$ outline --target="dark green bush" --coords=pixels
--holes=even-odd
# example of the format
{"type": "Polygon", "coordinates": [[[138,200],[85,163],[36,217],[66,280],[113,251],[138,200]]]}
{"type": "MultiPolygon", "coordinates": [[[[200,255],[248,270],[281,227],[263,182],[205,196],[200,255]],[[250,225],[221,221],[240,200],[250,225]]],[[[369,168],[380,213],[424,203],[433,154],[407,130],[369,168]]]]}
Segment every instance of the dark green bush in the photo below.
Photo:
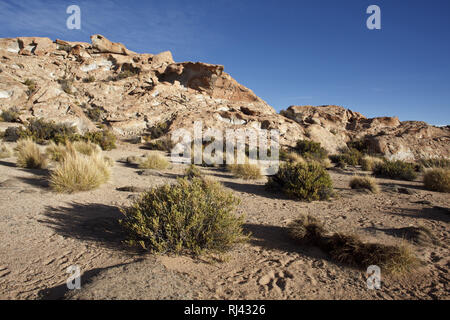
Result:
{"type": "Polygon", "coordinates": [[[104,129],[100,131],[91,132],[87,132],[83,137],[83,139],[99,145],[102,149],[106,151],[111,150],[116,148],[116,137],[112,132],[112,131],[105,129],[104,129]]]}
{"type": "Polygon", "coordinates": [[[343,153],[335,155],[330,155],[330,160],[334,163],[346,163],[344,164],[355,166],[361,164],[363,156],[361,152],[356,149],[352,148],[352,149],[345,150],[343,153]]]}
{"type": "Polygon", "coordinates": [[[320,143],[318,142],[311,141],[307,140],[299,140],[296,145],[295,150],[298,153],[305,159],[322,160],[326,158],[328,154],[326,150],[322,148],[320,143]]]}
{"type": "Polygon", "coordinates": [[[373,174],[378,177],[382,177],[394,179],[406,180],[411,181],[416,179],[417,175],[414,164],[398,160],[396,161],[385,161],[382,163],[376,164],[373,170],[373,174]]]}
{"type": "Polygon", "coordinates": [[[332,189],[333,185],[330,177],[326,170],[319,163],[315,162],[304,163],[300,162],[296,162],[294,163],[287,163],[281,164],[278,172],[274,176],[270,176],[267,185],[268,188],[274,190],[280,190],[289,196],[296,199],[309,201],[329,199],[332,193],[332,189]]]}
{"type": "Polygon", "coordinates": [[[146,144],[146,148],[150,150],[154,150],[170,152],[174,146],[174,145],[170,138],[169,137],[165,137],[158,140],[151,141],[146,144]]]}
{"type": "Polygon", "coordinates": [[[87,117],[91,120],[95,122],[101,122],[105,113],[105,110],[101,107],[94,105],[90,108],[85,110],[85,113],[87,117]]]}
{"type": "Polygon", "coordinates": [[[227,191],[217,182],[196,178],[191,179],[178,179],[176,184],[169,184],[154,188],[142,194],[140,198],[131,207],[123,209],[124,219],[120,220],[120,224],[128,231],[129,237],[127,243],[134,246],[139,246],[147,250],[162,253],[171,252],[178,253],[187,252],[197,255],[205,251],[222,252],[228,250],[238,243],[247,239],[242,230],[244,218],[234,213],[239,201],[231,192],[227,191]]]}
{"type": "Polygon", "coordinates": [[[7,110],[4,110],[0,116],[0,120],[4,121],[5,122],[18,122],[20,114],[20,112],[18,108],[14,108],[14,107],[7,110]]]}
{"type": "Polygon", "coordinates": [[[348,142],[347,143],[347,147],[350,149],[355,149],[359,151],[360,153],[367,154],[369,153],[369,146],[366,140],[353,140],[348,142]]]}

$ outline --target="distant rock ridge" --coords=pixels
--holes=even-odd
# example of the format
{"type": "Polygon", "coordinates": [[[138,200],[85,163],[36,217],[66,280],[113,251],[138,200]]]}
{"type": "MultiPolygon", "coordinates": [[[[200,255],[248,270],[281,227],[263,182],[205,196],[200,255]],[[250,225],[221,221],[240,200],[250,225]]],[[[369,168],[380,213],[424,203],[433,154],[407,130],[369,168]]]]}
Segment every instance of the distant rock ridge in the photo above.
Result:
{"type": "Polygon", "coordinates": [[[0,39],[0,109],[4,110],[13,107],[21,108],[23,123],[30,117],[40,117],[77,126],[82,131],[96,129],[94,119],[88,117],[90,109],[101,110],[100,118],[95,120],[107,125],[119,136],[127,137],[141,134],[162,123],[169,124],[168,133],[178,128],[192,128],[194,121],[203,121],[204,127],[231,128],[279,129],[281,145],[295,145],[297,140],[310,138],[321,142],[331,153],[335,153],[351,139],[362,138],[370,139],[374,149],[392,158],[411,159],[424,156],[449,156],[449,127],[437,128],[421,122],[401,122],[396,118],[380,118],[368,119],[359,113],[335,106],[314,107],[310,106],[293,106],[279,114],[249,89],[240,84],[224,71],[224,66],[197,62],[175,62],[170,51],[154,54],[139,54],[127,49],[123,44],[112,42],[102,35],[92,35],[91,43],[66,41],[58,39],[54,41],[48,38],[26,37],[0,39]],[[32,88],[24,83],[28,78],[36,85],[32,88]]]}

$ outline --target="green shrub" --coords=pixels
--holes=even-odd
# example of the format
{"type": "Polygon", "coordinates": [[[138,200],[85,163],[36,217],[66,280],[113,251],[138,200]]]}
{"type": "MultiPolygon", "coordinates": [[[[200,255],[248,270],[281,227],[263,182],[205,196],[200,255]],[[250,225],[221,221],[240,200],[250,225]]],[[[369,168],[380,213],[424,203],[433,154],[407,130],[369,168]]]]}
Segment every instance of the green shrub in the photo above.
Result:
{"type": "Polygon", "coordinates": [[[20,110],[17,108],[11,108],[7,110],[5,110],[3,111],[0,117],[4,122],[18,122],[20,115],[20,110]]]}
{"type": "Polygon", "coordinates": [[[414,164],[409,163],[402,161],[398,160],[396,161],[385,161],[382,163],[376,164],[373,170],[373,172],[376,176],[394,179],[398,179],[412,181],[416,179],[417,175],[414,164]]]}
{"type": "Polygon", "coordinates": [[[90,75],[90,76],[84,79],[83,80],[84,83],[92,83],[96,81],[95,77],[92,75],[90,75]]]}
{"type": "Polygon", "coordinates": [[[299,140],[296,145],[295,149],[303,158],[308,159],[318,160],[322,160],[326,158],[328,154],[326,150],[322,148],[320,143],[318,142],[311,141],[307,140],[299,140]]]}
{"type": "Polygon", "coordinates": [[[348,165],[355,166],[361,164],[362,158],[363,158],[363,154],[359,151],[356,149],[347,149],[349,150],[345,150],[343,153],[336,155],[332,155],[330,156],[330,160],[334,163],[338,163],[342,162],[348,165]]]}
{"type": "Polygon", "coordinates": [[[28,87],[28,88],[27,92],[26,92],[29,97],[34,93],[35,93],[37,89],[37,85],[35,81],[30,79],[27,79],[22,83],[28,87]]]}
{"type": "Polygon", "coordinates": [[[121,72],[117,75],[117,76],[116,80],[120,80],[135,76],[139,73],[130,70],[126,70],[121,72]]]}
{"type": "Polygon", "coordinates": [[[296,199],[309,201],[320,200],[324,200],[328,199],[332,193],[332,181],[328,173],[319,163],[315,162],[304,163],[299,162],[295,163],[287,163],[281,164],[278,172],[274,176],[270,176],[267,185],[268,188],[274,190],[280,190],[289,196],[296,199]]]}
{"type": "Polygon", "coordinates": [[[379,191],[379,187],[377,183],[375,178],[368,176],[355,176],[350,182],[350,187],[353,189],[366,189],[372,192],[373,193],[378,193],[379,191]]]}
{"type": "Polygon", "coordinates": [[[157,139],[161,137],[167,133],[169,129],[169,122],[163,122],[159,123],[149,129],[149,132],[151,139],[157,139]]]}
{"type": "Polygon", "coordinates": [[[144,169],[157,169],[161,170],[166,169],[169,165],[170,164],[167,159],[163,156],[159,154],[149,154],[143,159],[139,161],[139,168],[144,169]]]}
{"type": "Polygon", "coordinates": [[[102,121],[105,111],[104,109],[98,106],[95,105],[90,108],[86,109],[85,112],[86,116],[91,120],[95,122],[99,122],[102,121]]]}
{"type": "Polygon", "coordinates": [[[189,179],[197,178],[201,178],[203,175],[200,169],[196,166],[192,164],[185,170],[184,176],[188,178],[189,179]]]}
{"type": "Polygon", "coordinates": [[[347,146],[349,149],[353,149],[357,150],[361,153],[365,154],[369,153],[369,148],[368,144],[366,140],[354,140],[347,142],[347,146]]]}
{"type": "Polygon", "coordinates": [[[170,138],[169,137],[165,137],[158,140],[151,141],[146,144],[146,148],[150,150],[154,150],[161,151],[171,152],[171,151],[174,146],[174,145],[170,138]]]}
{"type": "Polygon", "coordinates": [[[176,184],[160,186],[142,194],[140,198],[130,207],[121,210],[125,217],[119,223],[129,232],[129,239],[127,243],[134,246],[139,246],[150,251],[162,253],[171,252],[177,253],[188,252],[198,255],[206,251],[223,252],[232,248],[235,244],[246,240],[247,236],[243,235],[242,227],[244,220],[243,216],[237,217],[234,212],[240,201],[230,192],[225,190],[219,183],[197,178],[190,180],[186,179],[178,179],[176,184]]]}
{"type": "Polygon", "coordinates": [[[426,169],[423,180],[425,188],[428,190],[441,192],[450,193],[450,169],[440,168],[426,169]]]}
{"type": "Polygon", "coordinates": [[[43,169],[47,168],[48,163],[46,155],[41,152],[37,144],[30,139],[22,139],[24,140],[19,140],[15,149],[17,157],[17,164],[19,167],[31,169],[43,169]]]}
{"type": "Polygon", "coordinates": [[[427,159],[420,159],[418,162],[421,167],[422,170],[428,168],[443,168],[450,169],[450,159],[444,158],[431,158],[427,159]]]}
{"type": "Polygon", "coordinates": [[[104,130],[92,132],[88,132],[83,136],[83,140],[92,142],[93,143],[98,144],[102,149],[103,150],[108,151],[116,148],[116,136],[110,130],[104,129],[104,130]]]}
{"type": "Polygon", "coordinates": [[[19,140],[20,139],[27,138],[28,136],[27,131],[20,127],[8,127],[3,134],[3,140],[11,142],[15,142],[19,140]]]}

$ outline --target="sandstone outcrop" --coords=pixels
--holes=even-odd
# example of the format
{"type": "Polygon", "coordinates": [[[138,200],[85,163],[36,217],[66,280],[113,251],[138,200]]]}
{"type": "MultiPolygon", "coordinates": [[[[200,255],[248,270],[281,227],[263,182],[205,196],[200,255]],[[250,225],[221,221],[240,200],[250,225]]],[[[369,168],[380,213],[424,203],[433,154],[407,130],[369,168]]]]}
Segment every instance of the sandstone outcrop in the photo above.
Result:
{"type": "Polygon", "coordinates": [[[410,159],[421,157],[438,156],[449,157],[449,128],[437,128],[421,122],[401,122],[396,118],[380,118],[368,119],[359,113],[335,106],[314,107],[310,106],[292,106],[279,114],[249,89],[240,84],[224,71],[224,66],[197,62],[175,62],[170,51],[154,54],[139,54],[129,50],[122,44],[112,42],[100,35],[91,36],[92,43],[51,40],[47,38],[25,37],[10,39],[0,39],[0,109],[5,110],[12,107],[20,108],[22,122],[31,117],[40,117],[77,126],[80,131],[95,129],[98,121],[112,128],[117,135],[126,138],[147,133],[152,127],[167,124],[167,134],[179,128],[192,130],[194,121],[202,121],[204,128],[226,129],[231,128],[276,129],[280,131],[281,145],[292,146],[300,139],[310,139],[318,141],[331,153],[337,153],[350,140],[365,139],[375,151],[393,158],[410,159]],[[92,119],[88,116],[92,110],[100,110],[99,119],[92,119]]]}

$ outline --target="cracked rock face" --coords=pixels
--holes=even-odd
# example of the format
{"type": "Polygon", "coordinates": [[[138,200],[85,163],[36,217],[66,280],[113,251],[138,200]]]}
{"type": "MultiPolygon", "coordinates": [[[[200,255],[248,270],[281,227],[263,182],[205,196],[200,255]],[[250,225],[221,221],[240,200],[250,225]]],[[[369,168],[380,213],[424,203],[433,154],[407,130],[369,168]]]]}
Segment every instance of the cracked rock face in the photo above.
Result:
{"type": "Polygon", "coordinates": [[[95,130],[96,124],[87,116],[93,108],[103,110],[99,121],[111,127],[118,136],[127,137],[142,134],[153,127],[164,123],[168,124],[167,135],[180,127],[192,132],[194,121],[202,121],[204,128],[215,128],[221,130],[230,128],[275,129],[280,130],[280,144],[294,146],[297,140],[310,138],[320,142],[330,153],[335,153],[351,139],[360,138],[369,139],[374,149],[393,158],[415,158],[421,156],[449,156],[449,129],[433,127],[420,122],[402,123],[395,118],[382,118],[368,119],[358,113],[336,106],[313,107],[307,106],[294,106],[279,114],[269,105],[226,73],[223,66],[197,62],[175,62],[170,51],[154,54],[139,54],[129,50],[123,44],[112,42],[100,35],[93,35],[90,43],[65,41],[34,37],[23,37],[11,39],[0,39],[0,109],[5,110],[12,107],[21,108],[22,118],[40,117],[77,126],[80,131],[95,130]]]}

